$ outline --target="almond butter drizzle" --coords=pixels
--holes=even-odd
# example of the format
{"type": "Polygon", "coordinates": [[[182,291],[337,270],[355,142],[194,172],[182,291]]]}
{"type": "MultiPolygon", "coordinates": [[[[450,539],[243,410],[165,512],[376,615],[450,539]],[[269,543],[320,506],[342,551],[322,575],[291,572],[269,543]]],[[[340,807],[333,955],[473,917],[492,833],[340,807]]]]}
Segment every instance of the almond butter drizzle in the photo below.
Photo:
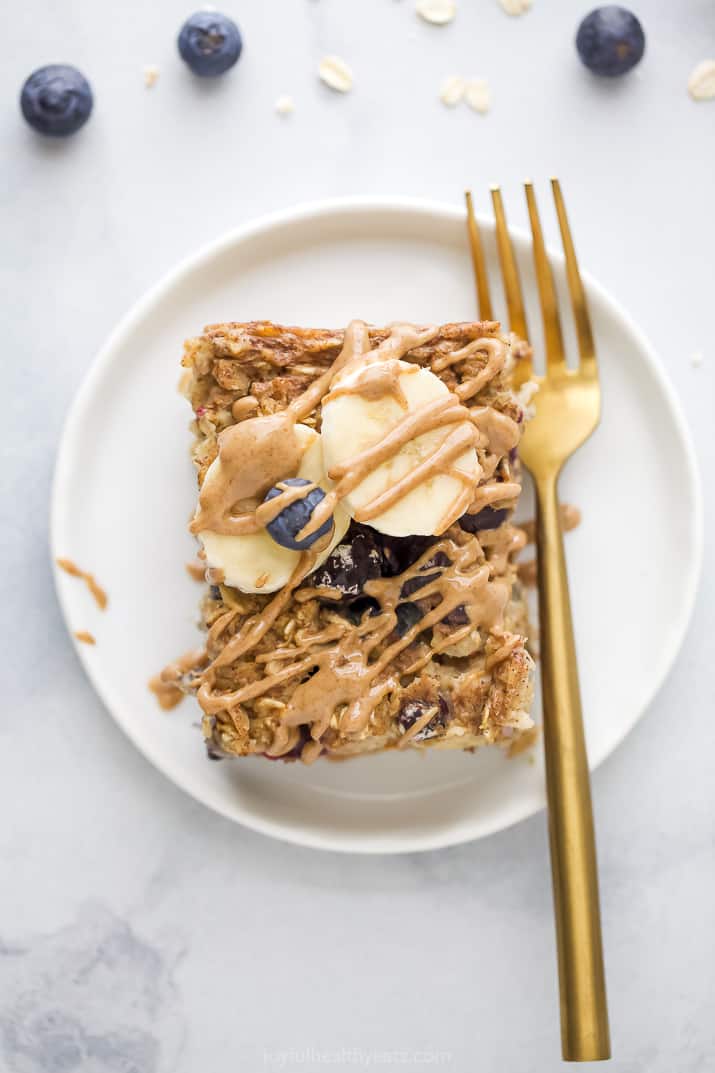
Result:
{"type": "MultiPolygon", "coordinates": [[[[520,429],[512,419],[487,407],[465,406],[504,366],[508,349],[500,339],[480,338],[431,362],[435,374],[479,351],[488,355],[483,370],[440,398],[404,415],[381,441],[328,474],[336,484],[314,511],[297,539],[311,535],[333,514],[336,503],[416,436],[443,427],[446,435],[417,467],[354,514],[357,521],[371,520],[436,473],[448,473],[464,485],[439,527],[444,536],[401,576],[368,581],[363,592],[377,601],[380,612],[355,626],[345,619],[313,634],[296,635],[294,645],[255,655],[254,662],[266,665],[264,678],[224,693],[217,686],[217,671],[254,651],[292,598],[335,597],[333,590],[297,589],[316,565],[316,547],[302,555],[291,579],[260,611],[248,618],[201,672],[197,699],[208,716],[226,710],[238,730],[247,731],[250,723],[241,703],[260,697],[282,683],[313,673],[297,686],[287,704],[279,708],[269,756],[283,756],[301,742],[300,726],[309,727],[310,740],[302,747],[301,758],[309,763],[321,753],[323,736],[331,726],[351,735],[363,733],[376,706],[396,687],[402,675],[416,673],[439,651],[448,648],[478,628],[490,629],[500,621],[510,594],[510,581],[491,576],[503,572],[510,555],[524,545],[523,533],[507,525],[476,537],[451,526],[463,512],[517,497],[520,487],[515,481],[475,486],[475,478],[455,468],[454,463],[469,447],[477,446],[486,460],[476,480],[492,477],[498,463],[518,441],[520,429]],[[436,598],[436,604],[401,637],[396,635],[397,609],[404,584],[441,552],[450,563],[418,590],[420,599],[436,598]],[[470,622],[418,650],[417,659],[404,669],[395,670],[395,659],[423,633],[440,623],[451,611],[464,606],[470,622]]],[[[235,403],[232,412],[237,423],[218,436],[218,476],[204,481],[191,531],[209,530],[230,535],[255,532],[316,486],[292,487],[281,483],[297,472],[304,449],[295,433],[295,424],[310,415],[319,404],[346,392],[357,392],[370,399],[391,395],[406,409],[407,403],[397,379],[406,370],[397,363],[409,352],[433,338],[437,329],[395,324],[388,338],[371,351],[367,326],[356,320],[346,329],[343,346],[333,365],[284,411],[270,416],[248,417],[259,404],[251,395],[235,403]],[[266,504],[260,502],[273,485],[282,492],[266,504]]],[[[240,612],[229,610],[210,627],[207,649],[218,647],[240,612]]],[[[164,707],[174,706],[174,696],[161,692],[177,676],[176,667],[167,669],[151,686],[164,707]]],[[[507,657],[522,638],[506,641],[490,658],[490,666],[507,657]]],[[[420,719],[402,739],[406,741],[423,726],[420,719]]]]}

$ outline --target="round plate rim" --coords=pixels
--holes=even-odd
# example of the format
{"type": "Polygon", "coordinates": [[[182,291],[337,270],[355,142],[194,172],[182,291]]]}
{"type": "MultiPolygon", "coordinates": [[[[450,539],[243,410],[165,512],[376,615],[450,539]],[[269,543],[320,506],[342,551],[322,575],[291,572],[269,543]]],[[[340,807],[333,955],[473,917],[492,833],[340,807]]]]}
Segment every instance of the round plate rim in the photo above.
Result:
{"type": "MultiPolygon", "coordinates": [[[[84,670],[109,714],[145,759],[183,791],[222,816],[255,831],[280,840],[310,848],[339,852],[384,854],[429,851],[470,842],[508,828],[539,812],[542,807],[531,802],[511,811],[504,822],[498,821],[474,831],[464,820],[459,831],[447,828],[431,835],[396,836],[386,843],[371,836],[350,836],[348,841],[310,829],[302,830],[249,813],[239,816],[220,801],[182,780],[165,758],[152,755],[123,713],[121,704],[114,701],[112,688],[92,666],[82,645],[74,638],[70,625],[70,611],[59,580],[61,574],[56,562],[62,516],[64,486],[70,475],[73,441],[98,382],[113,360],[114,352],[153,306],[190,274],[231,247],[261,236],[279,227],[321,217],[380,212],[389,214],[424,215],[450,222],[463,219],[465,210],[450,203],[424,198],[370,195],[357,197],[340,197],[304,202],[289,208],[264,214],[213,239],[179,261],[139,298],[119,321],[88,368],[63,423],[51,490],[49,540],[55,589],[65,623],[84,670]]],[[[693,506],[691,525],[694,554],[690,562],[683,608],[677,628],[671,631],[669,648],[654,677],[647,698],[596,756],[588,759],[593,772],[621,743],[645,713],[665,681],[682,646],[694,607],[702,568],[704,537],[702,486],[692,438],[679,400],[648,338],[622,306],[598,281],[582,270],[584,286],[633,337],[667,404],[687,462],[685,476],[693,506]]],[[[509,226],[510,235],[518,244],[531,241],[526,230],[509,226]]],[[[549,259],[558,264],[564,262],[562,252],[549,248],[549,259]]],[[[481,226],[490,231],[495,227],[490,218],[477,214],[481,226]]]]}

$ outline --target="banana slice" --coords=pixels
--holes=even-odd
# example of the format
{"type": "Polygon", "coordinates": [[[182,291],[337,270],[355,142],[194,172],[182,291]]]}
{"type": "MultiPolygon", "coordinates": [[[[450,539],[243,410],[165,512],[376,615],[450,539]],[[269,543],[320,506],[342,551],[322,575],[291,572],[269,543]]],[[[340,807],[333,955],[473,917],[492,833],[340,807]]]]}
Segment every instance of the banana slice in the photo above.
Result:
{"type": "MultiPolygon", "coordinates": [[[[226,584],[247,593],[271,593],[281,588],[288,582],[296,567],[302,553],[279,546],[264,529],[256,533],[243,535],[227,535],[205,530],[198,534],[206,554],[206,564],[223,572],[226,584]]],[[[323,462],[321,436],[308,426],[298,424],[295,428],[299,441],[306,445],[297,475],[318,483],[327,492],[333,485],[327,478],[323,462]]],[[[316,567],[322,564],[344,535],[350,523],[349,513],[338,503],[334,512],[334,532],[330,543],[318,556],[316,567]]],[[[206,473],[205,481],[210,480],[215,461],[206,473]]]]}
{"type": "Polygon", "coordinates": [[[394,536],[438,535],[466,509],[480,474],[471,421],[459,416],[458,401],[441,380],[430,371],[401,360],[391,363],[391,379],[386,377],[384,389],[374,392],[365,366],[349,369],[335,381],[322,409],[322,430],[323,452],[327,472],[337,480],[344,478],[350,483],[351,461],[380,443],[410,415],[432,403],[436,411],[449,396],[458,412],[454,423],[417,434],[403,444],[395,454],[377,463],[355,487],[349,490],[342,501],[353,516],[386,534],[394,536]],[[465,449],[430,474],[429,462],[448,436],[458,450],[460,443],[465,449]],[[420,477],[414,471],[421,465],[426,476],[394,503],[385,502],[384,496],[399,482],[420,477]],[[380,497],[386,506],[376,513],[380,497]],[[465,476],[452,476],[457,471],[465,476]]]}

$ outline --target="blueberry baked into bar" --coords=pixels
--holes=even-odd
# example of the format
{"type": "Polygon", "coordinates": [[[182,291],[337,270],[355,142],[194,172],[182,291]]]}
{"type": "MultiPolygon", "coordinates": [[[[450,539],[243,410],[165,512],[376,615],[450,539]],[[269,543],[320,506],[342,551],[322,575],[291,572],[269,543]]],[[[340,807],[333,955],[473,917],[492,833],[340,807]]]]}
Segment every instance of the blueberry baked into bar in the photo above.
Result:
{"type": "Polygon", "coordinates": [[[283,327],[269,322],[215,324],[185,344],[183,389],[195,413],[193,455],[198,474],[198,506],[189,527],[199,540],[209,587],[201,606],[206,646],[193,660],[177,664],[164,680],[199,699],[209,757],[259,755],[310,762],[322,755],[336,758],[394,748],[472,748],[486,744],[513,745],[531,729],[532,660],[525,647],[526,611],[514,560],[526,538],[510,520],[520,489],[517,449],[528,407],[528,389],[514,390],[514,371],[527,346],[501,335],[497,323],[479,322],[426,327],[400,323],[379,329],[355,320],[343,331],[283,327]]]}

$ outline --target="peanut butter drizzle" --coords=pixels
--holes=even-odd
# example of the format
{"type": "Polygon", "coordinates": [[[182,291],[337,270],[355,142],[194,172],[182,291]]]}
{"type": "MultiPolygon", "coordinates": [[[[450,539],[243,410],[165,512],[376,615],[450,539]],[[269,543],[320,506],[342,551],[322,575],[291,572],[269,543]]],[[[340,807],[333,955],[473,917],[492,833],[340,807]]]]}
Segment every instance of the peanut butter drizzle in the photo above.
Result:
{"type": "Polygon", "coordinates": [[[218,469],[207,475],[200,490],[198,511],[189,528],[194,534],[206,530],[229,535],[239,535],[258,531],[261,527],[256,520],[255,509],[271,487],[288,476],[293,476],[297,471],[305,450],[296,436],[294,416],[287,410],[277,414],[248,419],[226,429],[218,437],[218,469]],[[252,510],[238,515],[231,513],[235,504],[252,503],[252,510]]]}
{"type": "Polygon", "coordinates": [[[160,707],[164,710],[171,710],[179,704],[185,695],[177,683],[185,674],[200,667],[207,659],[205,651],[201,650],[190,650],[173,662],[167,665],[160,673],[149,681],[148,687],[155,695],[160,707]]]}
{"type": "MultiPolygon", "coordinates": [[[[408,370],[401,368],[398,359],[388,359],[378,363],[374,362],[366,364],[359,376],[348,384],[343,382],[332,388],[322,401],[326,403],[343,395],[357,393],[368,400],[378,400],[385,397],[393,397],[404,410],[408,409],[408,401],[399,383],[400,376],[408,370]]],[[[410,371],[415,372],[419,371],[419,366],[410,366],[410,371]]]]}
{"type": "MultiPolygon", "coordinates": [[[[314,649],[304,658],[231,695],[232,702],[258,695],[258,690],[267,691],[280,681],[303,674],[307,667],[316,672],[296,688],[281,718],[281,725],[289,726],[310,725],[312,737],[322,737],[336,709],[343,709],[339,717],[339,728],[344,733],[358,733],[364,729],[380,700],[396,687],[399,678],[388,670],[400,652],[412,644],[419,634],[433,626],[457,606],[464,605],[471,623],[489,627],[499,621],[509,596],[509,584],[490,580],[490,567],[480,561],[480,547],[475,537],[468,537],[462,544],[451,538],[445,538],[434,545],[407,571],[395,578],[376,580],[366,583],[365,592],[377,600],[381,608],[380,615],[365,618],[358,627],[339,623],[340,635],[335,643],[323,644],[321,636],[313,637],[314,649]],[[404,583],[411,577],[417,576],[432,557],[441,552],[451,561],[434,580],[420,588],[420,598],[438,595],[437,605],[401,637],[389,644],[380,657],[370,661],[375,649],[392,634],[397,622],[396,610],[404,583]]],[[[431,649],[422,658],[426,663],[435,652],[431,649]]]]}
{"type": "MultiPolygon", "coordinates": [[[[398,363],[407,353],[432,339],[438,330],[434,327],[420,328],[407,324],[393,324],[389,336],[371,351],[367,326],[356,320],[347,327],[340,353],[329,369],[280,414],[248,418],[223,431],[218,438],[218,466],[205,479],[199,495],[199,507],[189,529],[195,533],[207,530],[232,536],[258,532],[287,506],[307,496],[310,486],[287,490],[268,504],[260,504],[269,489],[298,470],[303,452],[295,432],[295,423],[308,416],[318,404],[342,394],[358,393],[369,399],[393,395],[404,408],[408,405],[398,381],[403,370],[398,363]]],[[[297,537],[300,542],[313,534],[330,518],[338,501],[411,440],[433,429],[473,420],[467,408],[461,407],[454,392],[404,417],[386,437],[345,468],[339,484],[325,496],[297,537]]],[[[450,464],[478,441],[478,433],[460,428],[452,430],[428,458],[355,514],[356,520],[368,521],[388,509],[424,481],[442,472],[459,478],[459,471],[450,464]]],[[[507,348],[501,340],[485,338],[473,341],[459,351],[437,358],[432,367],[439,370],[480,350],[487,354],[487,363],[480,373],[460,386],[456,394],[462,399],[470,398],[503,367],[507,348]]],[[[467,497],[462,491],[441,523],[442,533],[466,508],[467,497]]],[[[237,420],[249,411],[248,407],[235,411],[237,420]]]]}
{"type": "Polygon", "coordinates": [[[506,361],[507,351],[507,346],[502,340],[494,338],[484,338],[475,342],[480,345],[474,348],[482,350],[487,354],[487,362],[481,371],[475,376],[465,381],[455,388],[455,393],[461,401],[465,401],[477,394],[482,388],[499,374],[503,368],[506,361]]]}
{"type": "Polygon", "coordinates": [[[506,502],[517,498],[521,491],[521,485],[517,482],[499,482],[495,483],[480,485],[472,499],[469,508],[469,513],[477,513],[485,507],[497,502],[506,502]]]}
{"type": "MultiPolygon", "coordinates": [[[[502,616],[511,590],[508,581],[490,578],[493,571],[476,538],[459,531],[436,542],[411,568],[398,577],[367,582],[365,592],[380,604],[380,613],[354,626],[346,621],[301,639],[296,646],[257,655],[254,661],[267,664],[264,678],[224,694],[216,690],[216,671],[250,653],[261,641],[315,565],[316,551],[303,553],[292,578],[260,611],[249,618],[202,672],[198,698],[207,715],[226,710],[238,729],[250,725],[240,704],[263,695],[282,682],[313,672],[310,678],[298,685],[281,714],[268,755],[281,756],[298,746],[300,725],[309,725],[311,738],[301,752],[307,763],[321,752],[320,740],[331,724],[348,733],[361,733],[379,702],[395,688],[400,676],[426,665],[436,652],[448,647],[478,627],[491,628],[502,616]],[[436,578],[419,589],[420,598],[437,596],[437,605],[373,660],[374,650],[394,633],[402,586],[441,551],[449,561],[436,578]],[[389,669],[401,652],[458,606],[465,606],[470,623],[424,649],[413,666],[397,673],[389,669]]],[[[257,531],[285,507],[308,493],[315,485],[292,488],[279,483],[297,471],[304,449],[295,436],[295,423],[307,417],[331,390],[328,398],[350,391],[374,398],[392,395],[400,401],[398,360],[433,337],[437,329],[397,324],[383,343],[371,351],[367,326],[354,321],[345,332],[343,347],[330,368],[281,414],[248,418],[252,402],[233,414],[240,423],[220,434],[218,478],[204,481],[191,531],[211,530],[232,535],[257,531]],[[259,501],[274,484],[282,488],[281,494],[265,505],[259,501]]],[[[432,367],[436,372],[480,350],[488,354],[485,368],[454,391],[404,416],[382,441],[328,474],[337,486],[327,494],[298,538],[310,535],[330,517],[337,502],[412,439],[432,429],[453,426],[428,458],[411,472],[355,514],[356,520],[372,519],[432,475],[444,471],[465,485],[442,524],[443,532],[475,501],[483,504],[515,496],[521,488],[513,482],[474,490],[474,478],[457,470],[452,463],[471,446],[479,446],[498,461],[520,438],[517,423],[482,406],[472,410],[462,405],[503,368],[507,350],[502,340],[485,338],[473,341],[459,351],[436,359],[432,367]]],[[[207,643],[211,649],[240,613],[230,609],[211,626],[207,643]]],[[[515,543],[513,528],[493,545],[491,563],[500,555],[507,559],[515,543]]]]}
{"type": "Polygon", "coordinates": [[[80,569],[72,560],[65,558],[56,558],[57,564],[60,568],[71,576],[84,580],[89,590],[95,601],[101,610],[105,610],[108,604],[108,597],[105,591],[97,582],[93,575],[80,569]]]}

